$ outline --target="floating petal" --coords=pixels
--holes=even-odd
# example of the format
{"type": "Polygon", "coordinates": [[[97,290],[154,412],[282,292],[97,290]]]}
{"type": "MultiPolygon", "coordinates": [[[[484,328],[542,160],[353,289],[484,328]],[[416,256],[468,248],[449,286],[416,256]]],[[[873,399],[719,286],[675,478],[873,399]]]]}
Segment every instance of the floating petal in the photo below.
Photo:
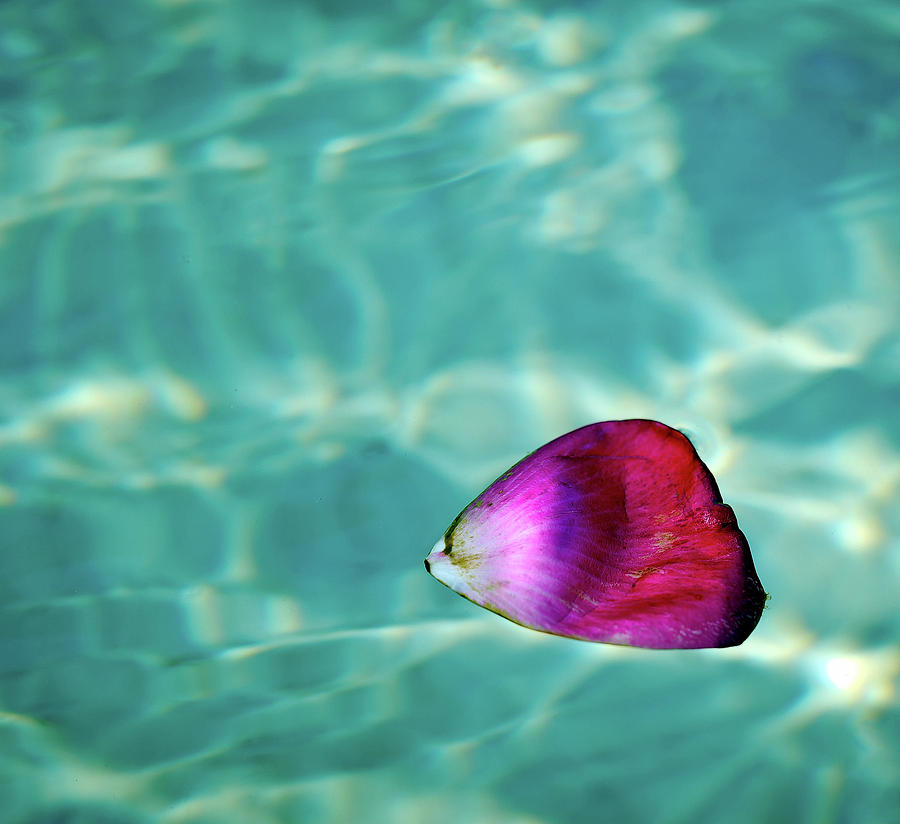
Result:
{"type": "Polygon", "coordinates": [[[426,569],[441,582],[469,600],[519,624],[548,633],[591,641],[655,648],[726,647],[741,644],[758,624],[766,599],[745,538],[730,506],[723,503],[713,476],[683,434],[659,422],[644,420],[599,422],[570,432],[536,450],[502,475],[461,512],[425,560],[426,569]]]}

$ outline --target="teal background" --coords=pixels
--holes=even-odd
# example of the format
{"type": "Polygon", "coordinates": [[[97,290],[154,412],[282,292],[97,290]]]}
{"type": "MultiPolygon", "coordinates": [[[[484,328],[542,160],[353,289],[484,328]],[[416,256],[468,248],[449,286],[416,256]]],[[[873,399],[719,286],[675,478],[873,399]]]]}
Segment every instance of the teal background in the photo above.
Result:
{"type": "Polygon", "coordinates": [[[900,543],[900,18],[896,2],[739,2],[324,2],[173,0],[6,1],[0,9],[0,821],[19,823],[403,822],[516,824],[900,821],[900,543]],[[546,440],[587,422],[628,417],[655,417],[690,434],[748,535],[770,602],[754,635],[732,651],[655,652],[580,643],[527,632],[463,601],[425,574],[421,560],[458,511],[508,465],[546,440]]]}

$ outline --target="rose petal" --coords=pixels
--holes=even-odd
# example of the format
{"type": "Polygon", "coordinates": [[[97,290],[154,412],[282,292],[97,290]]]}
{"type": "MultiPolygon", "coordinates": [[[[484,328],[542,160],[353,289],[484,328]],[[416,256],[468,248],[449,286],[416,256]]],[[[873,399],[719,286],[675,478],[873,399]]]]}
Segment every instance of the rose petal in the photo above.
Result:
{"type": "Polygon", "coordinates": [[[713,477],[683,433],[655,421],[629,420],[596,423],[563,435],[532,453],[501,476],[461,512],[427,558],[424,565],[434,577],[464,597],[517,623],[544,632],[585,640],[654,648],[726,647],[742,643],[757,625],[766,600],[747,543],[730,506],[723,503],[713,477]]]}

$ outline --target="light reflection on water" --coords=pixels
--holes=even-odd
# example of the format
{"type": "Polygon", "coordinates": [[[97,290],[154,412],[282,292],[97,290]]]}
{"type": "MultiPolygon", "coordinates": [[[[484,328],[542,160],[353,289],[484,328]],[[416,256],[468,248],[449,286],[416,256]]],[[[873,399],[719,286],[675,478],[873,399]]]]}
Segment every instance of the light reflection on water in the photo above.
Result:
{"type": "Polygon", "coordinates": [[[0,7],[0,368],[0,504],[5,538],[0,579],[0,810],[8,821],[508,822],[888,821],[900,803],[897,735],[900,434],[900,294],[898,17],[888,1],[845,10],[818,1],[775,10],[769,5],[451,3],[437,11],[407,3],[375,15],[364,5],[135,1],[113,5],[9,2],[0,7]],[[480,613],[426,576],[420,561],[456,512],[491,479],[534,446],[590,420],[653,417],[688,431],[740,518],[771,601],[752,639],[736,650],[665,653],[588,645],[533,634],[480,613]]]}

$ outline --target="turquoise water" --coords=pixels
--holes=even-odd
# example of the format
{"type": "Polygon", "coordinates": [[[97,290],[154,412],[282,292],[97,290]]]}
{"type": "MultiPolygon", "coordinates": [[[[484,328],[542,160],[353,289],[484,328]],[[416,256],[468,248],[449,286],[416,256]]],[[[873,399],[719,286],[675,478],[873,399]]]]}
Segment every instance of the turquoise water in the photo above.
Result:
{"type": "Polygon", "coordinates": [[[26,823],[397,822],[523,824],[726,822],[897,822],[900,805],[900,13],[896,2],[774,2],[392,3],[194,0],[8,1],[0,16],[0,820],[26,823]],[[525,631],[467,603],[426,575],[421,560],[458,511],[509,464],[548,439],[587,422],[626,417],[658,418],[689,433],[739,517],[771,601],[751,639],[731,651],[656,652],[581,643],[525,631]]]}

